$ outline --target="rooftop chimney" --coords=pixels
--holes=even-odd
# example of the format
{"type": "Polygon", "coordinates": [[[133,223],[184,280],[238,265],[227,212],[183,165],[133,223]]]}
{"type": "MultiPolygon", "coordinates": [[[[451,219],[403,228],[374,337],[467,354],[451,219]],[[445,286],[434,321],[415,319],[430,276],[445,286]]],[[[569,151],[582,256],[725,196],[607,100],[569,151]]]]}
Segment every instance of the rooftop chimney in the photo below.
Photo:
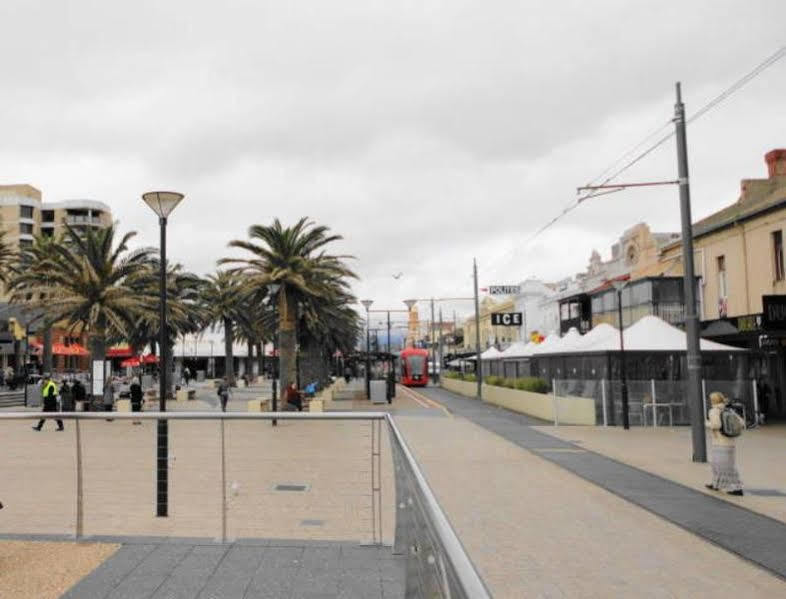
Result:
{"type": "Polygon", "coordinates": [[[773,178],[777,176],[786,176],[786,149],[774,149],[766,154],[765,158],[768,168],[768,174],[769,178],[773,178]]]}

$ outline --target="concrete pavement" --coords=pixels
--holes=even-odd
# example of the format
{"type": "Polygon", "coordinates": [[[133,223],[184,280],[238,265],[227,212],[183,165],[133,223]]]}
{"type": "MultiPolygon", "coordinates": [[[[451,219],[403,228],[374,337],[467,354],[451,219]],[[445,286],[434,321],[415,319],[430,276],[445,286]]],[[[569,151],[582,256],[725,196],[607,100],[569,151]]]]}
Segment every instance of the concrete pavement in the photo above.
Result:
{"type": "MultiPolygon", "coordinates": [[[[572,456],[585,457],[589,452],[530,429],[537,421],[430,387],[422,394],[444,404],[456,418],[433,419],[406,417],[397,419],[431,485],[468,552],[495,597],[724,597],[728,596],[769,597],[786,593],[784,580],[651,512],[565,468],[563,461],[572,456]]],[[[609,482],[615,481],[615,472],[606,473],[609,482]]],[[[775,560],[783,558],[773,546],[775,560]]]]}

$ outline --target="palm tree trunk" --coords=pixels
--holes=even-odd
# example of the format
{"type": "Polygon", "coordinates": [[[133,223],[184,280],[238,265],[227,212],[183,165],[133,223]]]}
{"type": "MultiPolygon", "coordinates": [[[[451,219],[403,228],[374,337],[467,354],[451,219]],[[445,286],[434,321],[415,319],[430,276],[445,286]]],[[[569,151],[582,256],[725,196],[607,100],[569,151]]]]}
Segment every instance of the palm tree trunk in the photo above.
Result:
{"type": "Polygon", "coordinates": [[[223,320],[225,347],[225,375],[230,385],[234,385],[235,382],[233,347],[233,338],[232,321],[228,318],[224,318],[223,320]]]}
{"type": "Polygon", "coordinates": [[[258,363],[258,373],[260,377],[264,377],[265,362],[264,349],[264,342],[258,342],[256,345],[256,355],[258,363]]]}
{"type": "Polygon", "coordinates": [[[296,382],[297,378],[296,351],[296,306],[294,297],[287,293],[287,286],[283,284],[279,294],[279,312],[280,316],[279,329],[279,352],[281,385],[280,390],[281,398],[284,398],[286,390],[290,383],[296,382]]]}
{"type": "Polygon", "coordinates": [[[51,324],[45,321],[43,328],[43,372],[53,373],[52,338],[52,331],[51,324]]]}
{"type": "Polygon", "coordinates": [[[247,344],[246,372],[247,379],[251,382],[254,378],[253,373],[253,353],[254,345],[252,341],[248,339],[247,344]]]}

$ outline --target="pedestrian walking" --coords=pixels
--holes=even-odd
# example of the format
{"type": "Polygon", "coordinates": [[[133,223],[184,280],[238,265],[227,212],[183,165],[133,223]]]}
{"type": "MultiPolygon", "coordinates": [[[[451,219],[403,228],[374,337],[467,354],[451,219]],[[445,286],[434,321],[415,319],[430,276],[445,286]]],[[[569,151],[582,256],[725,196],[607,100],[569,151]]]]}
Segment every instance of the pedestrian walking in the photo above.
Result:
{"type": "Polygon", "coordinates": [[[85,403],[86,399],[86,390],[83,384],[80,379],[75,379],[72,389],[72,395],[76,411],[76,404],[80,402],[82,403],[82,410],[87,411],[88,409],[85,403]]]}
{"type": "MultiPolygon", "coordinates": [[[[138,377],[133,377],[131,384],[129,388],[132,412],[141,412],[143,399],[143,391],[138,377]]],[[[131,423],[135,425],[140,425],[142,421],[136,420],[131,423]]]]}
{"type": "MultiPolygon", "coordinates": [[[[43,412],[57,412],[57,403],[58,389],[56,384],[52,379],[50,374],[46,373],[44,376],[44,383],[42,387],[43,412]]],[[[41,418],[36,427],[34,425],[32,430],[41,431],[44,423],[45,423],[45,418],[41,418]]],[[[55,419],[58,427],[57,431],[64,431],[63,421],[60,419],[55,419]]]]}
{"type": "Polygon", "coordinates": [[[70,411],[68,412],[74,411],[73,392],[72,387],[69,380],[65,379],[62,384],[60,389],[61,409],[62,412],[70,411]]]}
{"type": "Polygon", "coordinates": [[[709,489],[717,491],[724,491],[728,494],[740,496],[744,495],[743,488],[736,465],[736,438],[741,435],[745,427],[745,422],[731,406],[726,396],[720,392],[712,392],[709,397],[711,405],[705,425],[711,432],[711,448],[710,461],[712,472],[712,482],[704,486],[709,489]]]}
{"type": "Polygon", "coordinates": [[[189,368],[185,366],[183,373],[183,377],[185,382],[185,386],[188,387],[190,379],[191,379],[191,373],[189,368]]]}
{"type": "MultiPolygon", "coordinates": [[[[112,412],[114,408],[114,403],[115,399],[114,394],[114,388],[112,380],[108,380],[105,385],[104,389],[103,398],[103,407],[104,411],[108,412],[112,412]]],[[[107,417],[106,421],[112,421],[113,419],[107,417]]]]}
{"type": "Polygon", "coordinates": [[[220,383],[217,391],[217,395],[219,396],[221,407],[222,412],[226,412],[226,408],[229,397],[230,391],[229,383],[227,377],[223,377],[220,383]]]}

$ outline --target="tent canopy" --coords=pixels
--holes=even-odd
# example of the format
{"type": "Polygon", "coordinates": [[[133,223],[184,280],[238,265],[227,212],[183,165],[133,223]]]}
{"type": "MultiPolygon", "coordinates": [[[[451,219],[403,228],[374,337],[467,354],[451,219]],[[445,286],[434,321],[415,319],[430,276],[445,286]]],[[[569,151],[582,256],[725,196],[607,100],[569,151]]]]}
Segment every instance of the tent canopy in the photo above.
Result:
{"type": "MultiPolygon", "coordinates": [[[[582,337],[575,329],[571,329],[564,337],[560,338],[554,334],[550,335],[540,344],[530,343],[523,347],[515,344],[498,357],[505,358],[512,358],[554,354],[583,353],[620,351],[619,329],[603,322],[595,327],[582,337]]],[[[687,338],[685,332],[655,316],[649,315],[640,319],[633,325],[623,331],[625,351],[656,352],[679,352],[687,350],[687,338]]],[[[706,352],[720,351],[733,352],[743,352],[747,350],[704,339],[700,339],[700,350],[706,352]]]]}

